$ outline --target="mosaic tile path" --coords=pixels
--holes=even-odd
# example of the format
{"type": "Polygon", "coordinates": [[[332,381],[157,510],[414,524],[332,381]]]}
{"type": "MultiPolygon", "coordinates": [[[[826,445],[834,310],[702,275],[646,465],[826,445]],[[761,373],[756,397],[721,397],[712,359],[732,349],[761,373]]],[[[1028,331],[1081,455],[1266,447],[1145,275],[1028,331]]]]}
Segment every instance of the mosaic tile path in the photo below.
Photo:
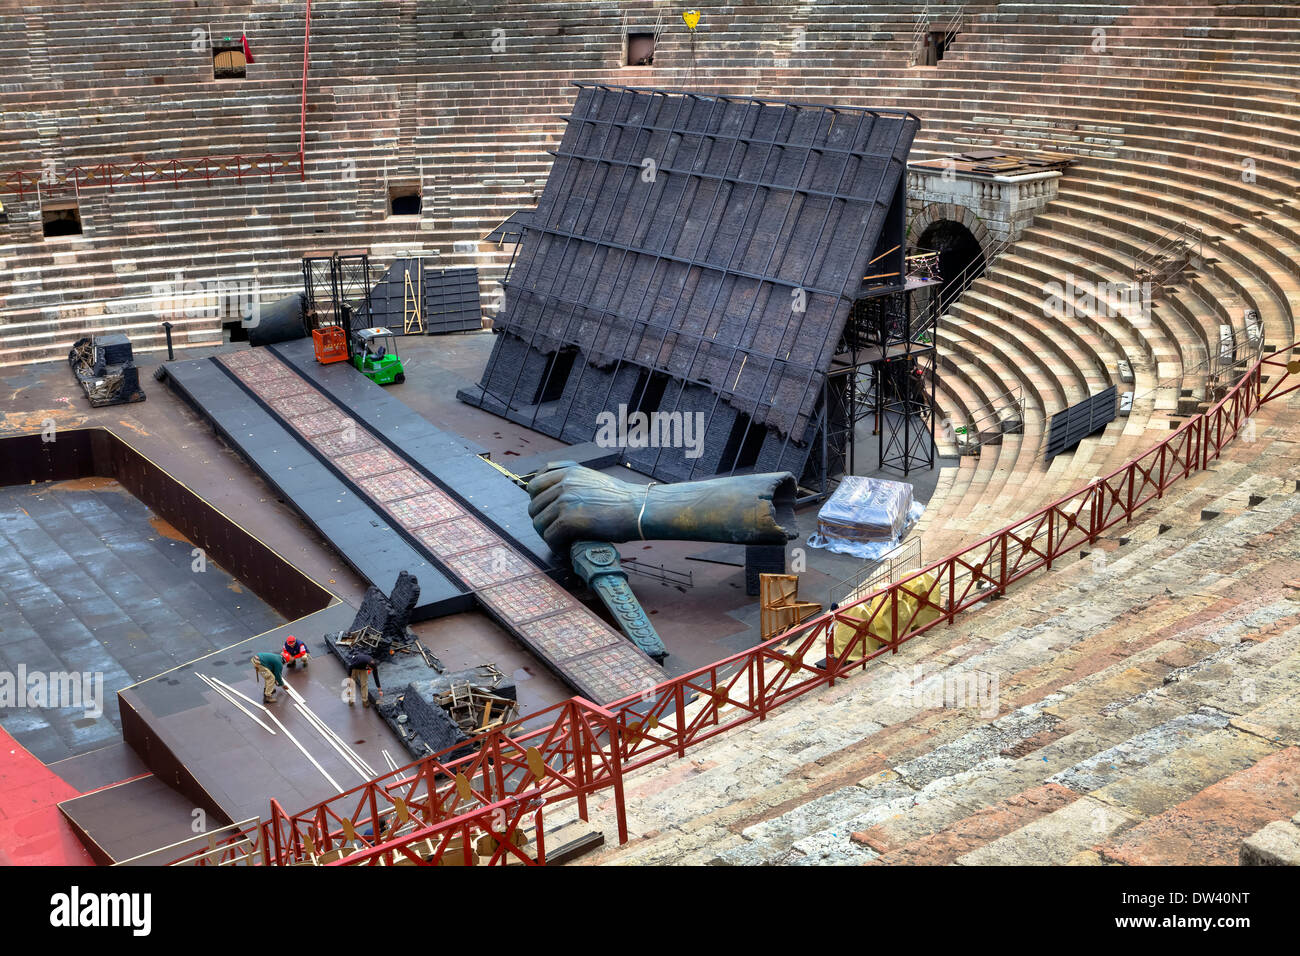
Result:
{"type": "Polygon", "coordinates": [[[663,679],[663,672],[620,634],[533,565],[508,542],[426,476],[393,453],[313,385],[266,350],[254,349],[215,358],[292,430],[356,484],[377,509],[387,514],[393,524],[406,530],[518,638],[566,679],[579,693],[598,703],[607,703],[647,689],[663,679]]]}

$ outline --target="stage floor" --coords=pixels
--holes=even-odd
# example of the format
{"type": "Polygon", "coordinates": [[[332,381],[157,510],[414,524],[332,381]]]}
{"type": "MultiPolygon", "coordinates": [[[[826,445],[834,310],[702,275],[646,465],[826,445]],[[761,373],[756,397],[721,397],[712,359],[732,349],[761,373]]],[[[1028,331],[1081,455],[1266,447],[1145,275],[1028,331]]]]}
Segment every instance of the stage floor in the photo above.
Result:
{"type": "Polygon", "coordinates": [[[49,763],[101,748],[121,738],[117,690],[284,622],[277,613],[218,565],[206,560],[202,574],[193,570],[192,544],[113,479],[93,478],[80,481],[0,487],[0,670],[17,676],[92,675],[87,682],[75,681],[92,699],[54,708],[52,700],[0,709],[0,725],[37,758],[49,763]]]}
{"type": "MultiPolygon", "coordinates": [[[[318,582],[355,606],[366,586],[309,526],[249,469],[238,454],[225,447],[196,413],[150,374],[165,357],[146,355],[139,358],[147,402],[92,410],[81,397],[65,364],[51,364],[0,371],[0,393],[9,396],[8,410],[0,414],[0,434],[39,431],[47,418],[64,427],[91,424],[114,430],[228,514],[232,514],[318,582]]],[[[671,651],[663,669],[672,676],[753,645],[758,639],[757,601],[744,594],[743,567],[687,559],[708,552],[711,546],[684,542],[650,542],[621,545],[622,557],[693,573],[694,587],[666,585],[633,574],[631,584],[671,651]]],[[[440,429],[458,435],[491,452],[493,459],[511,468],[511,460],[550,455],[563,458],[563,443],[457,401],[455,391],[477,382],[495,339],[488,331],[435,337],[403,337],[398,341],[408,380],[385,390],[440,429]]],[[[461,668],[493,659],[519,682],[521,712],[525,715],[570,696],[563,683],[490,618],[477,609],[418,624],[414,628],[449,667],[461,668]]],[[[808,599],[825,602],[827,589],[862,565],[854,558],[806,548],[808,566],[800,590],[808,599]]],[[[915,499],[925,503],[934,489],[937,470],[912,476],[915,499]]],[[[248,348],[240,344],[177,351],[177,359],[194,359],[248,348]]],[[[815,526],[817,505],[798,509],[800,532],[805,537],[815,526]]],[[[605,470],[627,480],[643,480],[621,465],[605,470]]],[[[859,432],[860,449],[873,448],[865,423],[859,432]]]]}
{"type": "Polygon", "coordinates": [[[282,730],[251,705],[239,703],[277,732],[272,734],[196,677],[196,673],[216,678],[257,703],[262,700],[262,686],[249,659],[254,653],[276,652],[290,632],[306,642],[314,658],[308,667],[285,673],[284,680],[298,692],[314,712],[351,745],[378,774],[387,770],[384,749],[402,765],[411,761],[393,734],[373,710],[343,701],[344,667],[325,647],[320,635],[349,626],[355,611],[346,604],[337,605],[240,642],[122,691],[127,738],[139,751],[148,750],[153,772],[168,776],[199,807],[220,812],[228,823],[267,815],[272,796],[290,813],[365,782],[298,711],[285,691],[268,708],[283,725],[282,730]]]}
{"type": "MultiPolygon", "coordinates": [[[[38,433],[50,422],[57,429],[100,426],[118,435],[221,511],[233,517],[309,577],[354,607],[358,606],[367,585],[238,455],[221,441],[195,411],[151,375],[166,356],[144,355],[137,357],[146,402],[91,409],[64,362],[0,370],[0,436],[38,433]]],[[[499,428],[500,419],[456,402],[454,393],[491,347],[491,334],[468,334],[410,342],[407,383],[389,390],[440,427],[457,421],[464,435],[492,452],[499,461],[506,453],[529,454],[563,446],[551,439],[499,428]]],[[[449,668],[458,669],[492,661],[517,681],[521,711],[527,715],[571,696],[564,684],[486,614],[473,610],[414,625],[413,629],[449,668]]],[[[248,348],[242,345],[178,350],[177,358],[193,359],[248,348]]]]}
{"type": "MultiPolygon", "coordinates": [[[[363,595],[366,583],[187,405],[151,375],[160,357],[141,355],[139,363],[148,401],[125,406],[90,409],[64,363],[0,370],[0,393],[6,400],[0,415],[0,436],[37,433],[44,428],[100,427],[111,431],[245,528],[351,607],[336,605],[333,614],[348,617],[363,595]]],[[[692,587],[631,576],[632,586],[670,648],[664,671],[671,675],[711,663],[758,641],[757,600],[745,595],[741,552],[725,555],[712,546],[682,542],[648,542],[621,546],[622,556],[692,574],[692,587]]],[[[493,344],[490,332],[401,340],[407,381],[385,389],[439,428],[484,448],[509,468],[511,459],[566,457],[560,442],[458,402],[455,390],[476,381],[493,344]]],[[[143,708],[162,718],[172,706],[185,716],[196,765],[204,779],[246,778],[220,801],[234,814],[264,815],[272,795],[292,812],[323,796],[329,785],[300,755],[285,757],[288,776],[275,767],[276,758],[258,757],[250,762],[236,740],[205,747],[203,740],[217,718],[211,702],[186,669],[140,687],[143,708]]],[[[419,623],[413,629],[451,670],[492,661],[515,679],[524,718],[568,697],[571,693],[550,670],[481,610],[470,610],[419,623]]],[[[397,742],[372,713],[333,713],[338,674],[323,668],[311,681],[321,680],[319,712],[344,733],[355,731],[370,759],[375,742],[397,757],[397,742]]],[[[58,799],[137,775],[138,767],[132,760],[106,760],[91,769],[81,765],[93,755],[61,761],[55,768],[71,782],[58,799]]],[[[854,559],[806,548],[808,567],[800,588],[805,598],[824,602],[826,588],[861,565],[854,559]]],[[[219,669],[243,675],[239,659],[253,643],[270,650],[273,633],[254,640],[256,624],[217,654],[230,660],[219,669]]],[[[187,360],[248,349],[244,344],[178,351],[177,358],[187,360]]],[[[241,736],[257,726],[240,714],[222,714],[221,725],[241,736]]],[[[814,528],[817,507],[799,508],[800,531],[805,535],[814,528]]],[[[916,498],[925,502],[934,484],[926,476],[916,476],[916,498]]],[[[642,480],[624,467],[606,469],[628,480],[642,480]]],[[[240,687],[249,693],[252,667],[240,687]]]]}

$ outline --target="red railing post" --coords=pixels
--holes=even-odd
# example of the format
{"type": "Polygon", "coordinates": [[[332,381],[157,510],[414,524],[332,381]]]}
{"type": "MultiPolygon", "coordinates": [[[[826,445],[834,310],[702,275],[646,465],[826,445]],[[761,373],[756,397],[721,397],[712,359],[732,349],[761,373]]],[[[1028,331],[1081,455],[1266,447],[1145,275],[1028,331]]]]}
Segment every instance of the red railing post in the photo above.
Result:
{"type": "Polygon", "coordinates": [[[683,684],[679,681],[675,684],[674,693],[674,705],[677,734],[677,755],[684,758],[686,750],[686,735],[684,689],[683,684]]]}
{"type": "MultiPolygon", "coordinates": [[[[890,587],[891,607],[891,630],[890,635],[891,653],[896,655],[898,648],[898,593],[899,585],[895,584],[890,587]]],[[[865,653],[865,641],[864,639],[863,649],[865,653]]]]}
{"type": "MultiPolygon", "coordinates": [[[[956,612],[955,608],[956,604],[955,591],[955,574],[956,560],[953,558],[948,558],[948,589],[947,612],[947,622],[950,627],[955,619],[956,612]]],[[[1003,565],[1005,574],[1005,540],[1004,538],[1003,545],[1004,562],[1003,565]]]]}
{"type": "Polygon", "coordinates": [[[1206,416],[1202,415],[1196,421],[1195,428],[1197,445],[1196,446],[1196,459],[1200,470],[1208,469],[1209,459],[1208,423],[1206,416]]]}
{"type": "Polygon", "coordinates": [[[275,865],[285,865],[285,848],[282,842],[280,830],[280,818],[284,813],[280,805],[276,799],[272,798],[270,802],[270,823],[273,832],[275,851],[275,865]]]}
{"type": "Polygon", "coordinates": [[[610,738],[610,772],[612,777],[617,825],[620,846],[628,841],[628,831],[624,793],[618,721],[614,714],[605,710],[607,731],[610,738]]]}
{"type": "Polygon", "coordinates": [[[491,740],[492,744],[492,760],[494,780],[492,781],[494,792],[486,793],[487,802],[491,803],[505,796],[505,778],[503,766],[501,744],[503,733],[498,730],[492,732],[491,740]]]}
{"type": "Polygon", "coordinates": [[[999,537],[999,560],[1000,566],[999,573],[998,588],[1000,596],[1005,596],[1008,583],[1008,571],[1007,567],[1008,545],[1009,532],[1003,531],[999,537]]]}
{"type": "Polygon", "coordinates": [[[535,833],[537,854],[536,860],[538,865],[546,866],[545,859],[545,847],[543,809],[540,805],[535,813],[534,818],[535,833]]]}
{"type": "Polygon", "coordinates": [[[1127,466],[1127,489],[1125,509],[1126,523],[1131,523],[1134,511],[1134,504],[1136,489],[1136,485],[1138,470],[1136,460],[1127,466]]]}
{"type": "Polygon", "coordinates": [[[576,785],[579,815],[582,820],[589,822],[586,789],[589,778],[589,768],[590,750],[579,729],[580,725],[577,719],[577,698],[571,698],[564,711],[568,716],[568,739],[574,755],[573,771],[576,785]]]}
{"type": "Polygon", "coordinates": [[[1047,514],[1047,544],[1045,550],[1045,565],[1048,570],[1052,569],[1053,561],[1055,507],[1049,507],[1047,514]]]}
{"type": "Polygon", "coordinates": [[[380,844],[382,828],[380,820],[376,795],[377,787],[373,781],[366,785],[366,795],[371,813],[372,835],[376,845],[380,844]]]}
{"type": "MultiPolygon", "coordinates": [[[[279,825],[273,814],[270,823],[274,845],[274,865],[283,865],[284,848],[282,843],[279,825]]],[[[272,862],[268,859],[268,866],[272,862]]]]}
{"type": "Polygon", "coordinates": [[[1099,526],[1101,520],[1099,504],[1100,497],[1099,488],[1104,486],[1100,479],[1093,483],[1091,493],[1089,527],[1089,544],[1096,544],[1098,538],[1099,526]]]}

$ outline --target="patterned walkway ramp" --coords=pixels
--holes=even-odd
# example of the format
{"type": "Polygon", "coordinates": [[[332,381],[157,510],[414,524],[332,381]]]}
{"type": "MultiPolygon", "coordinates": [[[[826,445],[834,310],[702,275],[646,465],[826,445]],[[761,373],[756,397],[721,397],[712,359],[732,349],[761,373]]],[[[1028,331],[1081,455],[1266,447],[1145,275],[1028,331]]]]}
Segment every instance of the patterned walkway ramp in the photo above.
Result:
{"type": "MultiPolygon", "coordinates": [[[[481,606],[581,694],[601,704],[643,691],[664,678],[658,666],[552,579],[505,536],[490,527],[456,490],[441,484],[426,471],[410,463],[366,424],[350,416],[333,400],[265,348],[220,355],[213,359],[323,462],[418,546],[433,565],[477,598],[481,606]]],[[[492,472],[491,466],[482,462],[483,472],[492,472]]]]}

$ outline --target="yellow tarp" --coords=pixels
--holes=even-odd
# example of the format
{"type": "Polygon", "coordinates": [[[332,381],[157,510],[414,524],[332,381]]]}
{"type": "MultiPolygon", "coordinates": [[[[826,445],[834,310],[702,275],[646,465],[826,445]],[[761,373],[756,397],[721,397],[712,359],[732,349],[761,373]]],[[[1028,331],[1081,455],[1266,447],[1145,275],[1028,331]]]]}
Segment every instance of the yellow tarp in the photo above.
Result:
{"type": "MultiPolygon", "coordinates": [[[[905,583],[906,590],[898,589],[898,627],[905,632],[900,637],[939,618],[941,612],[927,604],[917,613],[918,601],[914,594],[925,595],[925,600],[943,606],[941,590],[934,574],[926,573],[911,579],[905,583]]],[[[883,604],[883,609],[870,624],[865,641],[855,649],[852,657],[855,661],[888,643],[895,637],[892,633],[893,620],[889,603],[891,599],[890,592],[886,591],[872,600],[861,603],[842,612],[844,617],[861,622],[869,620],[883,604]]],[[[833,649],[836,657],[842,655],[849,647],[858,632],[857,626],[838,620],[833,629],[833,649]]]]}

